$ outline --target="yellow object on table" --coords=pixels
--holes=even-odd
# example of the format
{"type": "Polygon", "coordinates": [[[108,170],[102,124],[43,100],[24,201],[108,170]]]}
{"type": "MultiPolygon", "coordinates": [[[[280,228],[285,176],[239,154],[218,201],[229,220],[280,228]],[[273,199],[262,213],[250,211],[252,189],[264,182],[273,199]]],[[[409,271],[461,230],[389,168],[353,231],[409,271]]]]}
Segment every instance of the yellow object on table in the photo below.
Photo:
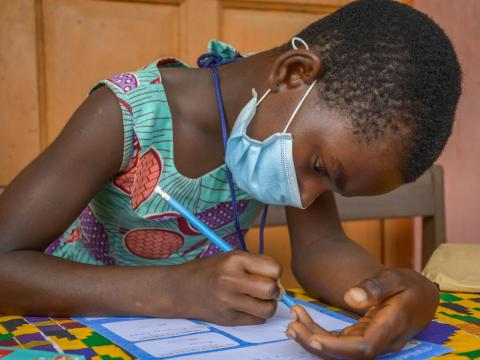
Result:
{"type": "Polygon", "coordinates": [[[465,292],[480,293],[480,245],[468,244],[441,244],[435,251],[428,262],[422,274],[438,285],[441,291],[456,292],[465,292]]]}

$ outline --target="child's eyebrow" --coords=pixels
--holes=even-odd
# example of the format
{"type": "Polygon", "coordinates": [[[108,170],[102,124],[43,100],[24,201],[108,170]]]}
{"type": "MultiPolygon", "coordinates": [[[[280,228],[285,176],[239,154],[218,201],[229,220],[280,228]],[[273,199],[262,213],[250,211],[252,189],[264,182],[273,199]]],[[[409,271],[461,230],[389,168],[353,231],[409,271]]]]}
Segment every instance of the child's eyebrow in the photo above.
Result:
{"type": "Polygon", "coordinates": [[[332,158],[333,166],[333,181],[335,188],[341,192],[343,192],[348,179],[345,173],[344,167],[343,166],[338,159],[334,158],[332,158]]]}

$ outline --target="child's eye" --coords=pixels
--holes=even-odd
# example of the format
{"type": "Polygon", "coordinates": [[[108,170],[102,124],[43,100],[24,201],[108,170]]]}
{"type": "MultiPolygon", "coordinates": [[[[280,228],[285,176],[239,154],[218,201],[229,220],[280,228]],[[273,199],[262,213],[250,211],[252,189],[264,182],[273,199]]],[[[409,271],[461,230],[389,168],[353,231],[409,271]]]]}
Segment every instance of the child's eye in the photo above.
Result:
{"type": "Polygon", "coordinates": [[[328,173],[325,168],[321,163],[319,158],[317,157],[314,163],[313,167],[314,171],[318,173],[321,177],[328,177],[328,173]]]}

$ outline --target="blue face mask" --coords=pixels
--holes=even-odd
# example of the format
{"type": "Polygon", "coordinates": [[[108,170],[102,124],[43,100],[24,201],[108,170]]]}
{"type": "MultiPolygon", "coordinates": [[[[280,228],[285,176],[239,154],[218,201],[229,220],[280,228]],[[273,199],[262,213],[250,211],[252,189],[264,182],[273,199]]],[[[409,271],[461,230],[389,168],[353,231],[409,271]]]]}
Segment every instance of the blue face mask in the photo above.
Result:
{"type": "Polygon", "coordinates": [[[225,161],[237,185],[254,198],[266,204],[288,206],[303,208],[293,159],[293,143],[292,134],[287,131],[298,110],[315,85],[316,81],[314,81],[299,102],[282,132],[273,134],[263,141],[250,138],[247,134],[247,129],[255,115],[257,107],[271,91],[269,89],[257,103],[257,93],[252,89],[253,98],[241,111],[236,120],[227,143],[226,156],[225,161]]]}

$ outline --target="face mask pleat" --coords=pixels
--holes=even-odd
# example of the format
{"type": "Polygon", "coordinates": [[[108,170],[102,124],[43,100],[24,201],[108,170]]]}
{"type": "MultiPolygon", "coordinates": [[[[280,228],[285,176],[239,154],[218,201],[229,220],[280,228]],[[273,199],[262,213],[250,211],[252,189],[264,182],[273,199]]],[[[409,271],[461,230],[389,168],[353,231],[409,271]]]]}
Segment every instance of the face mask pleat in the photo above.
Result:
{"type": "Polygon", "coordinates": [[[295,108],[283,132],[273,134],[262,141],[250,138],[247,134],[247,128],[255,116],[257,107],[266,97],[270,92],[266,92],[257,103],[256,98],[256,91],[251,92],[255,95],[242,110],[237,118],[227,143],[226,163],[232,174],[237,185],[243,190],[259,201],[267,204],[289,206],[303,208],[293,159],[293,139],[291,133],[286,133],[298,111],[317,82],[315,80],[309,87],[295,108]]]}

